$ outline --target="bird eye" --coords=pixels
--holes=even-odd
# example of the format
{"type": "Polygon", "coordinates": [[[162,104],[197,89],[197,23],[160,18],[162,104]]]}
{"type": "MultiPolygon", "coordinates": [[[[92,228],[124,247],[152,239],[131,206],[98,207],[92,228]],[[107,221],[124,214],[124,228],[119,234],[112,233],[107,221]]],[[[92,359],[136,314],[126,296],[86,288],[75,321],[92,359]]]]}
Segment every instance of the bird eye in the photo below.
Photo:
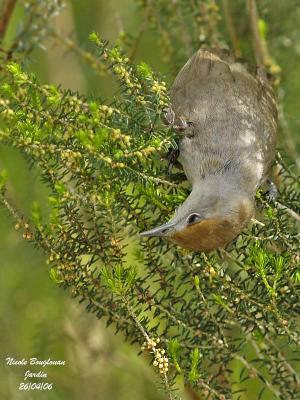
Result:
{"type": "Polygon", "coordinates": [[[191,225],[199,221],[200,219],[201,221],[201,215],[196,213],[192,213],[194,214],[190,214],[187,219],[187,224],[190,225],[191,225]]]}

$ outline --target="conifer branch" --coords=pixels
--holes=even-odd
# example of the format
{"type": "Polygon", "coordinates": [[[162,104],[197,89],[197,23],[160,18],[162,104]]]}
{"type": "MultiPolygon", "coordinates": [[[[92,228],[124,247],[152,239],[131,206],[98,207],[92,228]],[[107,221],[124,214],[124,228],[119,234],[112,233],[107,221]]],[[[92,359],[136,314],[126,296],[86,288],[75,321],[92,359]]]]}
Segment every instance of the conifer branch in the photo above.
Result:
{"type": "Polygon", "coordinates": [[[300,215],[288,207],[287,207],[279,202],[277,201],[275,201],[275,206],[289,214],[290,216],[298,222],[300,222],[300,215]]]}
{"type": "Polygon", "coordinates": [[[245,358],[239,355],[236,355],[235,358],[241,362],[247,369],[253,373],[262,380],[262,381],[273,394],[278,398],[282,397],[281,396],[280,393],[266,378],[261,375],[260,371],[251,364],[251,366],[249,363],[245,358]]]}
{"type": "MultiPolygon", "coordinates": [[[[86,52],[70,39],[46,25],[43,32],[37,32],[30,22],[38,18],[38,26],[45,21],[37,12],[47,9],[47,15],[54,14],[54,3],[37,0],[31,3],[24,30],[14,41],[19,60],[26,56],[36,43],[47,34],[56,37],[58,43],[77,52],[98,74],[106,73],[120,86],[117,96],[105,102],[48,84],[44,85],[32,74],[23,70],[11,52],[12,62],[4,61],[1,69],[0,102],[1,127],[0,142],[20,152],[30,165],[37,167],[43,183],[48,187],[49,195],[40,208],[47,207],[51,211],[45,218],[37,206],[26,217],[16,210],[5,189],[4,174],[0,173],[0,202],[8,211],[24,238],[44,251],[50,278],[86,306],[86,310],[104,319],[133,343],[137,343],[153,357],[153,366],[162,378],[166,394],[170,399],[175,398],[176,375],[180,374],[191,396],[202,396],[219,400],[230,399],[235,386],[246,390],[245,382],[251,379],[275,396],[289,400],[298,400],[300,392],[299,377],[293,360],[287,356],[292,349],[296,357],[300,342],[299,319],[300,305],[299,230],[299,177],[279,155],[280,179],[278,201],[272,204],[260,190],[256,197],[258,218],[229,247],[208,255],[185,251],[157,238],[146,240],[139,237],[137,232],[165,221],[188,194],[187,183],[168,177],[166,154],[169,147],[175,147],[175,133],[161,122],[161,114],[169,102],[168,85],[145,63],[134,64],[119,46],[112,46],[93,32],[89,37],[95,44],[97,54],[86,52]],[[238,360],[239,367],[232,372],[233,360],[238,360]],[[256,358],[248,355],[250,345],[256,358]]],[[[152,28],[172,66],[176,67],[184,60],[186,49],[181,44],[187,39],[192,52],[200,45],[208,46],[218,38],[219,9],[213,0],[198,0],[191,3],[179,0],[175,3],[160,0],[151,3],[151,19],[139,32],[152,28]],[[181,23],[186,27],[186,38],[182,36],[181,23]],[[180,25],[177,19],[177,12],[182,12],[180,25]]],[[[149,2],[141,1],[138,12],[145,12],[147,21],[149,2]]],[[[250,2],[253,22],[258,30],[258,15],[253,12],[254,2],[250,2]]]]}

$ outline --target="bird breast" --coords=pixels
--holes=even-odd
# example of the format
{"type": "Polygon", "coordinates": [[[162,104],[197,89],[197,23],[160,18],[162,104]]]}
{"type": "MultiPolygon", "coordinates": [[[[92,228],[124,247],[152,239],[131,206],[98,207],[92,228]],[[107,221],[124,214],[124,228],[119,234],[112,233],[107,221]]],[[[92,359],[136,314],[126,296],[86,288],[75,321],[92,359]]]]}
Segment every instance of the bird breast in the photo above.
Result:
{"type": "Polygon", "coordinates": [[[200,251],[209,252],[217,248],[224,247],[228,243],[234,239],[239,232],[230,222],[225,219],[224,220],[218,219],[209,219],[187,227],[171,236],[170,240],[175,243],[184,248],[196,251],[200,251]]]}

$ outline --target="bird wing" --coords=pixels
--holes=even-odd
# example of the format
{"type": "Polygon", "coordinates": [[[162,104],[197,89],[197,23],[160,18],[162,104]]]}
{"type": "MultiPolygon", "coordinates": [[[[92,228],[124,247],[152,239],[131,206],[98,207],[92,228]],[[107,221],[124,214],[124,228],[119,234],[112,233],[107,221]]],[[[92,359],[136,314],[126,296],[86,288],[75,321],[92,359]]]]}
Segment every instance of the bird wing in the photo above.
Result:
{"type": "Polygon", "coordinates": [[[196,80],[199,85],[199,82],[203,81],[219,79],[232,81],[234,79],[229,66],[228,63],[220,59],[218,55],[203,49],[199,49],[186,63],[179,72],[172,86],[171,91],[172,106],[175,108],[180,106],[179,101],[184,99],[184,97],[189,95],[185,89],[188,88],[195,83],[196,80]]]}
{"type": "Polygon", "coordinates": [[[263,113],[268,112],[275,120],[277,117],[277,103],[269,81],[263,68],[252,67],[243,60],[237,59],[230,51],[223,49],[199,49],[186,63],[179,72],[171,88],[170,93],[172,107],[177,117],[184,116],[192,111],[203,113],[205,108],[210,108],[211,112],[216,111],[212,105],[229,102],[237,102],[242,98],[249,98],[249,94],[254,106],[264,108],[263,113]]]}
{"type": "Polygon", "coordinates": [[[176,116],[183,119],[193,121],[193,116],[190,120],[191,114],[195,114],[194,117],[204,118],[208,114],[215,108],[215,104],[223,102],[226,95],[231,89],[234,79],[229,63],[221,59],[217,53],[203,49],[199,49],[186,63],[179,72],[171,88],[170,94],[172,106],[176,116]]]}
{"type": "Polygon", "coordinates": [[[251,158],[260,157],[263,171],[260,175],[264,175],[274,155],[277,112],[274,94],[267,80],[259,70],[250,71],[251,69],[233,57],[230,53],[223,50],[209,50],[199,49],[186,63],[177,76],[171,89],[171,105],[175,115],[175,126],[177,120],[186,120],[188,127],[183,133],[186,138],[193,138],[191,142],[182,140],[180,150],[180,161],[187,171],[195,165],[200,165],[206,170],[205,163],[211,165],[212,159],[220,164],[232,159],[251,158]]]}

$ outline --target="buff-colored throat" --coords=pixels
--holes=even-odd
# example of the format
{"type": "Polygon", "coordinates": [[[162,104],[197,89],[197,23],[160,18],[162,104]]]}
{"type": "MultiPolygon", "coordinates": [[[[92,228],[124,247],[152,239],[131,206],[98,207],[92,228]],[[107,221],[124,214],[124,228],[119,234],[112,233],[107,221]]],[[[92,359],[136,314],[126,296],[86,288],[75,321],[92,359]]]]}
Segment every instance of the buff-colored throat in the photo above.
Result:
{"type": "Polygon", "coordinates": [[[213,219],[208,219],[187,227],[180,231],[175,232],[173,235],[169,236],[170,240],[184,248],[199,251],[209,252],[224,246],[231,241],[238,235],[240,230],[227,220],[213,219]]]}

